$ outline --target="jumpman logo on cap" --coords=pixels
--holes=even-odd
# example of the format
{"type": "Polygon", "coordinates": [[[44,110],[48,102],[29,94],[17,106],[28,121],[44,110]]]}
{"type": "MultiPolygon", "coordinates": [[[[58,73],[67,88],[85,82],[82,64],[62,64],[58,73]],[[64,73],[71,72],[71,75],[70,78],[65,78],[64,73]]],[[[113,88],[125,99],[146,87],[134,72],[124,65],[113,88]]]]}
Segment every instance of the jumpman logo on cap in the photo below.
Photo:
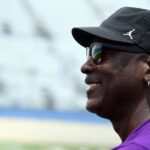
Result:
{"type": "Polygon", "coordinates": [[[135,30],[136,29],[132,29],[132,30],[128,32],[123,34],[123,35],[127,35],[131,38],[129,39],[133,39],[132,34],[135,30]]]}

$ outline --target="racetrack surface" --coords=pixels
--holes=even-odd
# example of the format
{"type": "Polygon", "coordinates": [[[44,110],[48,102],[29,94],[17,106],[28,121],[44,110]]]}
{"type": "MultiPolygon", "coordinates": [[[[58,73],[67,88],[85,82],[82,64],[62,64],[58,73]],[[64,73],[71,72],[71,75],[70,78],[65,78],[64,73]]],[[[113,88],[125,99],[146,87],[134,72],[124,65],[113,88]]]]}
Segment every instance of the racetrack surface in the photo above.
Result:
{"type": "Polygon", "coordinates": [[[113,145],[111,146],[118,145],[120,142],[119,138],[117,135],[110,124],[90,123],[70,122],[72,121],[45,120],[18,118],[13,117],[9,118],[5,117],[1,117],[0,120],[0,142],[7,142],[28,143],[36,143],[47,144],[54,143],[69,144],[73,144],[104,145],[113,145]]]}

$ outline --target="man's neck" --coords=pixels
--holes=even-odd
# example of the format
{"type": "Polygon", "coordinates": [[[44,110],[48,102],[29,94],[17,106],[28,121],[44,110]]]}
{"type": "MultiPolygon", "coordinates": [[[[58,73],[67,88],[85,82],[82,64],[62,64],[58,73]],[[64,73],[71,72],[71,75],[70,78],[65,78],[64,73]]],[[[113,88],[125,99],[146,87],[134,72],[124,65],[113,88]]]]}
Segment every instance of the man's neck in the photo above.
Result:
{"type": "Polygon", "coordinates": [[[123,143],[123,141],[125,141],[129,134],[135,129],[142,124],[147,120],[150,119],[150,112],[149,108],[146,103],[146,102],[143,101],[134,111],[130,112],[129,111],[122,117],[120,118],[122,119],[116,120],[114,122],[113,118],[111,121],[113,125],[114,129],[118,134],[120,137],[123,143]]]}

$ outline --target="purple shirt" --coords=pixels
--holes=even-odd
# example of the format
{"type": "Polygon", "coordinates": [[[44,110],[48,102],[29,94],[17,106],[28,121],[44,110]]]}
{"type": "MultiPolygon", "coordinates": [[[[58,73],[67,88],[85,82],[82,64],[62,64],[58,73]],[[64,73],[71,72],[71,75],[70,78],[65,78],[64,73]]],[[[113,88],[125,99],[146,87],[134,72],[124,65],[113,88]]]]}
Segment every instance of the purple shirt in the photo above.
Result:
{"type": "Polygon", "coordinates": [[[122,144],[117,147],[112,149],[113,150],[150,150],[150,120],[147,121],[131,132],[127,138],[122,144]]]}

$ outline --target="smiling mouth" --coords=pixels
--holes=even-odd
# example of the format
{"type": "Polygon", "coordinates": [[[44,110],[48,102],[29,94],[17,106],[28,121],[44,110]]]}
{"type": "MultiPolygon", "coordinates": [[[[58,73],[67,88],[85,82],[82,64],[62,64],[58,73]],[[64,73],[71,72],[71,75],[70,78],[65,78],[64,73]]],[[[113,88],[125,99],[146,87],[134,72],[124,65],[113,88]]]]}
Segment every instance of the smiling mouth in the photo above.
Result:
{"type": "Polygon", "coordinates": [[[91,83],[89,84],[88,84],[90,88],[89,88],[88,92],[90,90],[96,89],[95,90],[102,85],[99,83],[91,83]]]}
{"type": "Polygon", "coordinates": [[[87,96],[88,98],[92,96],[93,94],[94,96],[94,93],[98,90],[101,85],[100,83],[96,82],[94,83],[88,83],[89,87],[89,89],[87,91],[87,96]]]}
{"type": "Polygon", "coordinates": [[[89,84],[90,88],[96,87],[100,86],[100,83],[93,83],[89,84]]]}

